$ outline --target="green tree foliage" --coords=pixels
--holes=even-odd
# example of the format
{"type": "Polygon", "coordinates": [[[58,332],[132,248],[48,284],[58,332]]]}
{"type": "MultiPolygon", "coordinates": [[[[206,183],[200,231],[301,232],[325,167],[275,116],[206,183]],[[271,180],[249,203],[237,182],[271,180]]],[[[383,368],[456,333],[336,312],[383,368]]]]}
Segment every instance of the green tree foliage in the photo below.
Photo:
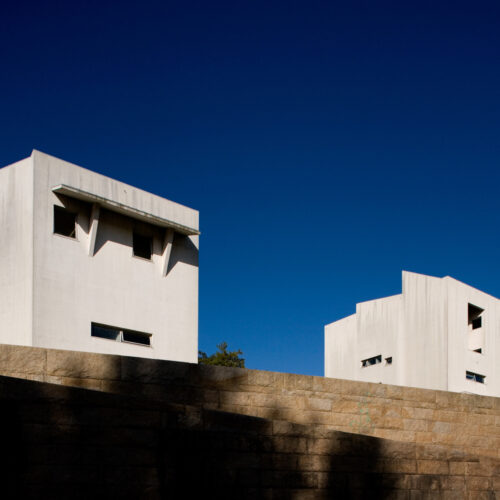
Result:
{"type": "Polygon", "coordinates": [[[240,350],[234,351],[227,351],[227,342],[223,342],[217,345],[218,351],[208,357],[205,352],[199,351],[199,355],[198,360],[200,364],[215,365],[223,366],[245,368],[245,362],[244,358],[239,357],[244,353],[240,350]]]}

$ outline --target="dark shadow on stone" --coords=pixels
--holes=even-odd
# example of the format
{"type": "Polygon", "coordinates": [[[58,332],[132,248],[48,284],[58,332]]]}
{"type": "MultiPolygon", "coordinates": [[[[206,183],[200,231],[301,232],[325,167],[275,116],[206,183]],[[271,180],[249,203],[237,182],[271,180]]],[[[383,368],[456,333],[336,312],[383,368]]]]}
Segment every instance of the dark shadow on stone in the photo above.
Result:
{"type": "Polygon", "coordinates": [[[335,494],[340,498],[353,498],[385,498],[390,494],[393,487],[393,478],[388,474],[383,474],[384,464],[381,452],[379,439],[367,436],[338,432],[334,439],[332,435],[332,446],[330,460],[330,468],[326,480],[325,488],[335,494]]]}
{"type": "MultiPolygon", "coordinates": [[[[2,445],[2,498],[70,498],[129,498],[174,499],[215,497],[221,499],[322,499],[409,498],[411,488],[415,489],[416,498],[427,498],[427,492],[436,499],[442,483],[438,475],[395,472],[404,468],[393,466],[399,461],[415,462],[415,445],[326,429],[319,425],[303,425],[285,421],[280,408],[274,408],[272,418],[258,418],[230,412],[201,408],[202,404],[218,406],[215,388],[235,386],[245,370],[233,369],[222,370],[188,364],[112,357],[110,371],[131,385],[121,386],[122,394],[115,394],[0,376],[0,438],[2,445]],[[207,385],[195,392],[196,377],[202,377],[207,385]],[[181,384],[189,378],[191,386],[181,384]]],[[[88,376],[85,365],[75,362],[73,377],[88,376]]]]}

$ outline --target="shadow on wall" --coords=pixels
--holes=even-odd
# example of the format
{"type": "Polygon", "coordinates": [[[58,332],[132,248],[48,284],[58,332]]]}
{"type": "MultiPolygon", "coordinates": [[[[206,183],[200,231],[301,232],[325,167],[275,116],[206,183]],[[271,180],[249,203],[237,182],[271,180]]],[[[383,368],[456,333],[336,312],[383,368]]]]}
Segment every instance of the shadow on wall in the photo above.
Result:
{"type": "Polygon", "coordinates": [[[87,498],[91,496],[117,498],[202,498],[212,494],[219,498],[366,498],[383,498],[392,488],[395,475],[384,474],[379,439],[333,431],[319,431],[313,426],[306,426],[187,406],[158,402],[151,398],[120,395],[4,377],[0,377],[0,427],[3,463],[1,469],[3,498],[40,498],[42,491],[45,498],[87,498]]]}
{"type": "Polygon", "coordinates": [[[182,234],[176,233],[173,242],[171,255],[168,267],[167,274],[173,269],[178,262],[193,266],[198,267],[199,263],[199,252],[197,247],[193,243],[190,238],[182,234]]]}
{"type": "MultiPolygon", "coordinates": [[[[120,245],[130,247],[130,253],[132,256],[132,248],[133,244],[132,233],[136,231],[145,236],[152,237],[155,242],[152,247],[152,254],[161,255],[164,250],[165,229],[150,225],[101,208],[100,220],[96,238],[95,251],[95,255],[104,247],[107,242],[113,242],[120,245]]],[[[198,267],[198,248],[194,245],[189,237],[176,232],[172,244],[172,249],[167,274],[179,262],[198,267]]]]}
{"type": "Polygon", "coordinates": [[[302,425],[294,425],[295,430],[274,429],[269,435],[267,425],[276,426],[274,422],[232,414],[220,414],[215,417],[214,428],[195,431],[187,428],[166,437],[175,452],[164,456],[169,461],[165,468],[171,472],[165,491],[175,491],[174,498],[181,498],[184,493],[199,498],[212,491],[222,498],[271,498],[275,499],[332,498],[346,499],[357,498],[384,498],[391,493],[395,477],[377,472],[381,467],[379,460],[379,447],[376,439],[332,431],[328,438],[315,438],[302,425]],[[233,419],[233,427],[220,429],[220,418],[233,419]]]}
{"type": "MultiPolygon", "coordinates": [[[[133,233],[135,232],[152,239],[151,253],[158,256],[162,255],[165,249],[165,235],[166,229],[111,211],[101,207],[94,251],[94,255],[98,254],[109,241],[130,248],[130,256],[133,252],[133,233]]],[[[167,274],[171,271],[175,266],[179,262],[198,267],[199,251],[190,238],[180,233],[175,233],[172,245],[172,249],[167,274]]],[[[57,194],[58,199],[63,207],[70,212],[76,214],[79,227],[88,238],[90,230],[90,219],[93,206],[87,202],[71,198],[63,195],[57,194]]]]}

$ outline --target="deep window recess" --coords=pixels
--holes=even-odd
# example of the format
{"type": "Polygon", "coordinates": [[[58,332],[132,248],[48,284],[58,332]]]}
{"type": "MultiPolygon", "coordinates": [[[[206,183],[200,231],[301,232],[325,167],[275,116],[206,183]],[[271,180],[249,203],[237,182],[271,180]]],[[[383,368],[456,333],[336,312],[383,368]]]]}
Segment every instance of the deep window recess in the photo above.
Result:
{"type": "Polygon", "coordinates": [[[482,319],[483,318],[479,317],[473,320],[472,321],[472,327],[473,331],[475,329],[481,328],[482,324],[482,319]]]}
{"type": "Polygon", "coordinates": [[[392,356],[390,357],[385,358],[386,364],[392,364],[392,356]]]}
{"type": "Polygon", "coordinates": [[[97,337],[113,340],[119,341],[120,339],[121,330],[112,327],[108,327],[103,325],[92,324],[91,333],[92,336],[97,337]]]}
{"type": "Polygon", "coordinates": [[[482,316],[481,316],[484,311],[485,310],[474,305],[469,303],[468,306],[468,322],[470,329],[474,330],[482,327],[482,316]]]}
{"type": "Polygon", "coordinates": [[[150,345],[150,335],[141,332],[126,330],[122,330],[123,342],[128,342],[146,345],[150,345]]]}
{"type": "Polygon", "coordinates": [[[54,205],[54,221],[53,230],[55,234],[63,235],[67,237],[76,238],[76,214],[68,211],[64,208],[56,205],[54,205]]]}
{"type": "Polygon", "coordinates": [[[362,367],[366,367],[377,364],[381,363],[382,359],[382,356],[380,355],[374,357],[363,360],[362,361],[362,367]]]}
{"type": "Polygon", "coordinates": [[[466,372],[466,379],[469,380],[484,384],[485,382],[485,376],[473,372],[467,371],[466,372]]]}
{"type": "Polygon", "coordinates": [[[144,236],[135,232],[133,234],[133,256],[140,257],[151,261],[152,251],[152,238],[148,236],[144,236]]]}
{"type": "Polygon", "coordinates": [[[483,328],[484,324],[483,318],[484,309],[470,303],[468,305],[468,349],[482,355],[485,347],[485,333],[483,328]]]}
{"type": "Polygon", "coordinates": [[[96,337],[113,340],[120,342],[131,343],[150,346],[151,344],[151,339],[152,335],[147,333],[123,329],[120,328],[92,323],[91,326],[91,336],[96,337]]]}

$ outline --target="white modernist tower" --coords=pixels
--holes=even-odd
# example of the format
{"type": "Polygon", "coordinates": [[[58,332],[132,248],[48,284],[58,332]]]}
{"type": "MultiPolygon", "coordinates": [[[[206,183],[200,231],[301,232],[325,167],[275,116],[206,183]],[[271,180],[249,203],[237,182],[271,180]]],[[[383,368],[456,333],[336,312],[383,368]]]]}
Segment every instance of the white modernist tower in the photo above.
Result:
{"type": "Polygon", "coordinates": [[[402,272],[402,294],[356,304],[356,313],[325,326],[325,376],[331,377],[432,389],[474,393],[500,397],[500,300],[450,277],[439,278],[408,272],[402,272]]]}
{"type": "Polygon", "coordinates": [[[0,170],[0,223],[2,230],[2,242],[0,246],[0,339],[2,343],[197,362],[198,334],[198,212],[175,203],[37,151],[29,157],[0,170]]]}

